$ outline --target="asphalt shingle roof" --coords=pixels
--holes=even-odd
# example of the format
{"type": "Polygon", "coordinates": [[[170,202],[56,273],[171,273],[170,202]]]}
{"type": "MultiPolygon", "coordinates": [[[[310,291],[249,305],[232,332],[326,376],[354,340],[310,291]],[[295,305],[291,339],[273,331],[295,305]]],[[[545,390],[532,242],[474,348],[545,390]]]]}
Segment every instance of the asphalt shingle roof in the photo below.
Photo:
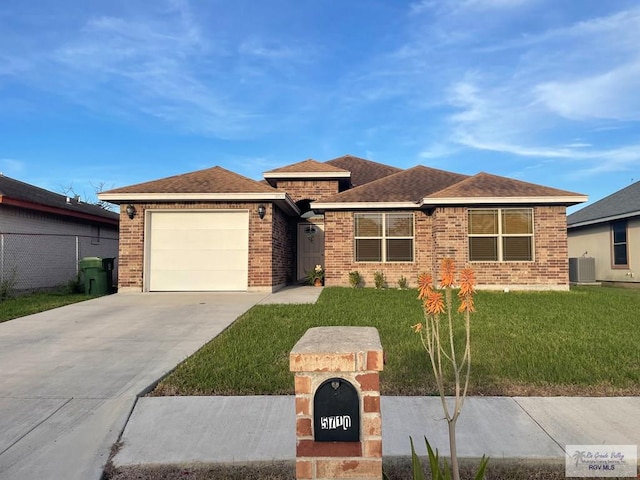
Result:
{"type": "Polygon", "coordinates": [[[360,186],[385,177],[402,171],[402,169],[364,159],[350,155],[347,155],[324,162],[325,163],[345,170],[351,172],[351,185],[355,187],[360,186]]]}
{"type": "Polygon", "coordinates": [[[251,193],[274,192],[274,188],[266,184],[248,178],[217,166],[208,169],[197,171],[124,187],[103,192],[110,194],[133,193],[251,193]]]}
{"type": "Polygon", "coordinates": [[[628,186],[604,198],[573,213],[567,217],[567,223],[570,228],[573,225],[584,223],[598,223],[598,220],[606,221],[612,217],[618,217],[631,216],[634,214],[640,214],[640,181],[628,186]]]}
{"type": "Polygon", "coordinates": [[[292,173],[345,173],[349,171],[330,164],[320,162],[312,159],[308,159],[297,163],[265,172],[265,174],[292,173]]]}
{"type": "MultiPolygon", "coordinates": [[[[104,218],[113,221],[119,218],[118,214],[104,209],[100,206],[80,201],[74,198],[52,192],[14,179],[0,174],[0,197],[7,203],[5,199],[9,199],[30,204],[53,208],[60,210],[69,212],[70,215],[81,214],[104,218]]],[[[23,208],[29,208],[27,204],[23,208]]]]}
{"type": "Polygon", "coordinates": [[[330,197],[324,197],[319,203],[344,203],[371,202],[418,202],[426,196],[468,178],[466,175],[435,169],[419,165],[408,170],[404,170],[330,197]]]}
{"type": "MultiPolygon", "coordinates": [[[[264,173],[271,178],[277,178],[278,173],[288,177],[299,173],[305,178],[318,174],[318,178],[334,173],[341,177],[350,172],[353,188],[322,199],[319,203],[342,203],[346,206],[350,203],[403,203],[410,202],[418,204],[425,198],[438,199],[454,198],[459,199],[487,198],[560,197],[582,197],[579,194],[485,173],[470,176],[419,165],[407,170],[403,170],[356,157],[348,155],[324,162],[320,162],[310,159],[264,173]]],[[[220,167],[216,167],[102,192],[106,194],[190,194],[272,193],[279,191],[264,181],[258,182],[220,167]]]]}
{"type": "Polygon", "coordinates": [[[494,197],[498,198],[521,197],[551,197],[578,196],[580,194],[534,184],[510,178],[493,175],[483,172],[481,172],[471,177],[469,177],[449,187],[430,194],[428,198],[450,198],[473,197],[494,197]]]}

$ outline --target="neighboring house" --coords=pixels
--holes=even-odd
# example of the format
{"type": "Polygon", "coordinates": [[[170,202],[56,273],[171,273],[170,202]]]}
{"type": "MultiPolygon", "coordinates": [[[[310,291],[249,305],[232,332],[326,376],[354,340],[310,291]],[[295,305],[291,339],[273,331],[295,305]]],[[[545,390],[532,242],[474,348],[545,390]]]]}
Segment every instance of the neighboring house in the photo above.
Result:
{"type": "Polygon", "coordinates": [[[573,213],[567,217],[569,252],[569,257],[594,257],[596,281],[640,282],[640,256],[638,248],[640,244],[640,182],[635,183],[573,213]]]}
{"type": "Polygon", "coordinates": [[[0,174],[0,284],[12,290],[27,290],[52,287],[66,283],[78,277],[78,259],[87,256],[116,257],[118,252],[118,231],[119,215],[95,205],[83,203],[77,198],[70,198],[5,176],[0,174]]]}
{"type": "Polygon", "coordinates": [[[383,272],[390,288],[403,276],[414,286],[419,273],[437,271],[442,257],[453,257],[459,267],[473,266],[481,288],[568,289],[566,207],[587,200],[583,195],[483,173],[470,176],[420,166],[403,170],[349,155],[325,162],[308,160],[263,173],[265,181],[255,181],[218,167],[112,190],[98,195],[103,200],[120,204],[120,290],[157,291],[273,290],[305,278],[305,272],[320,264],[326,269],[326,286],[349,286],[349,272],[358,270],[367,286],[373,285],[374,271],[383,272]]]}

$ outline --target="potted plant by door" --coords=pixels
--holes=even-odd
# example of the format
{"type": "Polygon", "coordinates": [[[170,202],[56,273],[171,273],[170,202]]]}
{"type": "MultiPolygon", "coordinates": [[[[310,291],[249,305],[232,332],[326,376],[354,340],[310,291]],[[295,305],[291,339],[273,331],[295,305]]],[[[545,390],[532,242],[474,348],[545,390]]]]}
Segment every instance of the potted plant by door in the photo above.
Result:
{"type": "Polygon", "coordinates": [[[322,265],[316,265],[314,269],[307,271],[307,278],[310,284],[316,286],[322,286],[324,282],[324,270],[322,265]]]}

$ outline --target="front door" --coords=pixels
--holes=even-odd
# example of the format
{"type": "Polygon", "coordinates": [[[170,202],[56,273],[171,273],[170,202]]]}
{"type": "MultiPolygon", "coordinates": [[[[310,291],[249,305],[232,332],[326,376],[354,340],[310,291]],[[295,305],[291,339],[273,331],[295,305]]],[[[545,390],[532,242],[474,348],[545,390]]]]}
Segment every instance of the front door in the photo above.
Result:
{"type": "Polygon", "coordinates": [[[315,268],[316,265],[320,265],[324,268],[324,224],[298,223],[297,241],[298,249],[297,274],[298,280],[304,280],[307,272],[315,268]]]}

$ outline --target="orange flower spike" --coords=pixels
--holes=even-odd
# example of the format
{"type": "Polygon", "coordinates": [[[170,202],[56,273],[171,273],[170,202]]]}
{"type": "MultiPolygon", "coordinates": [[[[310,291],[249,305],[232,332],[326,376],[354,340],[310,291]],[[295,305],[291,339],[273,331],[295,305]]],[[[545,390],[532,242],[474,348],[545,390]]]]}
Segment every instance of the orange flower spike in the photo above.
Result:
{"type": "Polygon", "coordinates": [[[476,312],[473,299],[474,298],[470,295],[462,298],[461,299],[461,303],[458,309],[459,314],[460,313],[469,312],[476,312]]]}
{"type": "Polygon", "coordinates": [[[423,299],[427,298],[428,294],[433,290],[433,285],[432,287],[433,281],[431,275],[425,273],[421,273],[418,278],[418,293],[419,291],[418,299],[424,300],[423,299]]]}
{"type": "Polygon", "coordinates": [[[441,267],[442,278],[441,283],[443,288],[452,287],[454,283],[455,264],[451,258],[444,258],[442,262],[441,267]]]}
{"type": "Polygon", "coordinates": [[[475,275],[473,270],[469,268],[466,268],[461,271],[460,280],[460,290],[458,296],[461,298],[465,296],[472,295],[476,292],[474,288],[475,284],[475,275]]]}
{"type": "Polygon", "coordinates": [[[423,324],[422,323],[418,323],[414,325],[410,328],[413,328],[415,333],[419,333],[422,329],[423,328],[423,324]]]}
{"type": "Polygon", "coordinates": [[[426,299],[425,304],[425,308],[428,314],[437,315],[445,312],[445,307],[443,297],[441,293],[434,291],[430,291],[426,299]]]}

